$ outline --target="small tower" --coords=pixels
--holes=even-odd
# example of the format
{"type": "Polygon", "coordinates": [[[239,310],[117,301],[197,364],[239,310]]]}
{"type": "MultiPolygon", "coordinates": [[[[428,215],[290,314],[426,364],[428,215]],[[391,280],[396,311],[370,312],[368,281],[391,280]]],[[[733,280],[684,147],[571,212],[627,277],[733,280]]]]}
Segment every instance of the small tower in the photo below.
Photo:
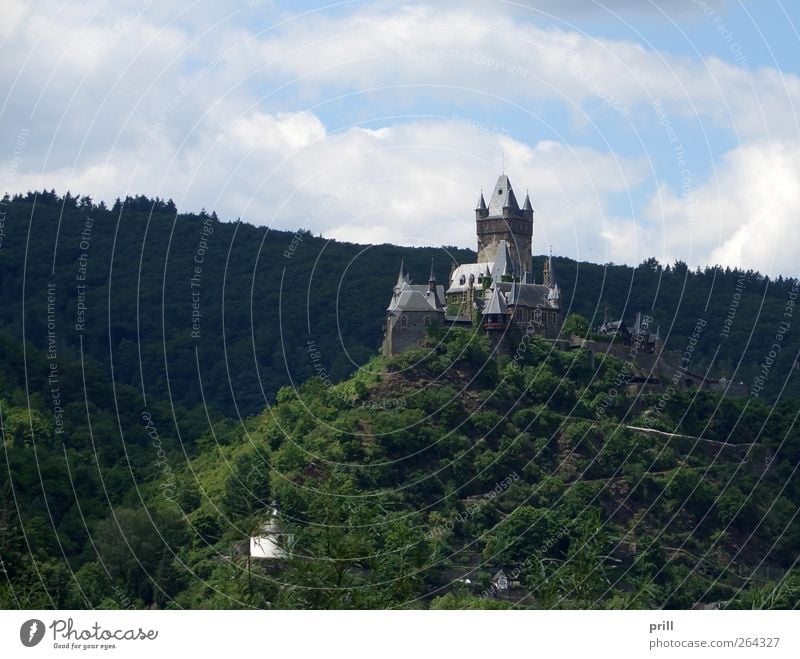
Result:
{"type": "Polygon", "coordinates": [[[533,219],[533,209],[529,195],[529,194],[526,190],[526,196],[522,210],[523,214],[525,215],[526,219],[529,219],[532,223],[533,219]]]}
{"type": "Polygon", "coordinates": [[[425,339],[428,327],[432,324],[441,324],[445,318],[444,300],[445,300],[444,288],[437,284],[432,264],[430,279],[427,284],[413,285],[409,276],[401,265],[393,295],[386,310],[386,322],[384,330],[383,355],[390,356],[397,354],[412,346],[420,345],[425,339]]]}
{"type": "Polygon", "coordinates": [[[476,216],[476,220],[485,219],[488,215],[488,209],[483,195],[483,191],[481,190],[480,198],[477,206],[475,210],[476,216]]]}
{"type": "Polygon", "coordinates": [[[444,308],[444,300],[439,298],[439,288],[437,284],[434,267],[434,261],[432,258],[431,262],[431,266],[428,283],[428,297],[432,300],[434,307],[438,310],[444,308]]]}

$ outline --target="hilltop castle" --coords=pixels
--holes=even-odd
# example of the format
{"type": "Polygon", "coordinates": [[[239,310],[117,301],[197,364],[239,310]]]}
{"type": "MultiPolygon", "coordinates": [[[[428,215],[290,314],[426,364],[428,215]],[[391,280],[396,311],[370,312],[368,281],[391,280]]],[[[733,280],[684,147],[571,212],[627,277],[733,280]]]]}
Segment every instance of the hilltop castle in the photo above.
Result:
{"type": "Polygon", "coordinates": [[[533,208],[528,194],[520,208],[508,176],[502,174],[495,185],[487,207],[482,191],[475,213],[477,241],[477,262],[454,266],[447,287],[437,283],[432,266],[427,285],[414,285],[402,265],[387,311],[383,348],[384,355],[394,355],[420,343],[426,335],[427,327],[433,323],[460,326],[480,326],[495,344],[502,347],[508,337],[519,332],[532,333],[551,339],[557,338],[561,329],[560,293],[550,257],[545,261],[542,283],[534,283],[532,271],[533,208]]]}

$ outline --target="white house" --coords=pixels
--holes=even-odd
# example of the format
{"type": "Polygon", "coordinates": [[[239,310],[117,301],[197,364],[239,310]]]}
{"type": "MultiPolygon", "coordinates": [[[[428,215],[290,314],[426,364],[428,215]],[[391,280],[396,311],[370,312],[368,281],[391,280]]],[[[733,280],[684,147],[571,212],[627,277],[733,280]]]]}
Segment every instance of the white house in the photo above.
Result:
{"type": "Polygon", "coordinates": [[[250,537],[250,557],[256,559],[284,559],[289,557],[289,552],[293,539],[292,534],[284,533],[281,526],[277,505],[273,503],[270,517],[260,528],[257,534],[250,537]]]}

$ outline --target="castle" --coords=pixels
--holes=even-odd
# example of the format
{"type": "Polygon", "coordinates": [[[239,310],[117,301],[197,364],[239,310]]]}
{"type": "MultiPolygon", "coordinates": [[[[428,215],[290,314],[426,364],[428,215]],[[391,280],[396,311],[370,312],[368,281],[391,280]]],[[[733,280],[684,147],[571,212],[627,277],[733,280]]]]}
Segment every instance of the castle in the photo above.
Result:
{"type": "Polygon", "coordinates": [[[534,283],[532,269],[533,206],[527,193],[521,209],[507,175],[501,174],[493,189],[488,206],[482,192],[475,212],[477,243],[477,262],[453,266],[447,287],[437,283],[432,267],[427,284],[414,285],[402,265],[387,311],[383,348],[384,355],[395,355],[422,342],[430,325],[434,323],[455,326],[479,326],[488,334],[494,345],[502,349],[508,337],[522,332],[555,339],[559,336],[562,322],[559,287],[556,280],[551,257],[546,260],[541,283],[534,283]]]}

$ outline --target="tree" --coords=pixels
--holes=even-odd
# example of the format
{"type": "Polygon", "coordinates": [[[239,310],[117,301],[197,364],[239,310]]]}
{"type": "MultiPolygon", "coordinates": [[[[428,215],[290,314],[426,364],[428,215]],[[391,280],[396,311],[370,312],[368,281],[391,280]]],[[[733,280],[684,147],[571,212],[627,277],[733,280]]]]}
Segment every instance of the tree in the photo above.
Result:
{"type": "Polygon", "coordinates": [[[562,327],[562,335],[566,337],[574,335],[582,338],[586,336],[589,332],[590,327],[587,319],[581,315],[576,313],[571,313],[564,321],[562,327]]]}
{"type": "Polygon", "coordinates": [[[501,564],[522,563],[532,556],[562,556],[569,542],[566,532],[562,530],[562,526],[550,510],[523,506],[513,512],[490,532],[484,553],[486,560],[501,564]]]}
{"type": "Polygon", "coordinates": [[[170,555],[186,542],[185,524],[177,514],[139,508],[117,508],[113,515],[100,522],[95,530],[94,539],[102,564],[112,578],[118,581],[125,590],[149,604],[175,594],[176,579],[173,574],[168,574],[170,555]]]}

